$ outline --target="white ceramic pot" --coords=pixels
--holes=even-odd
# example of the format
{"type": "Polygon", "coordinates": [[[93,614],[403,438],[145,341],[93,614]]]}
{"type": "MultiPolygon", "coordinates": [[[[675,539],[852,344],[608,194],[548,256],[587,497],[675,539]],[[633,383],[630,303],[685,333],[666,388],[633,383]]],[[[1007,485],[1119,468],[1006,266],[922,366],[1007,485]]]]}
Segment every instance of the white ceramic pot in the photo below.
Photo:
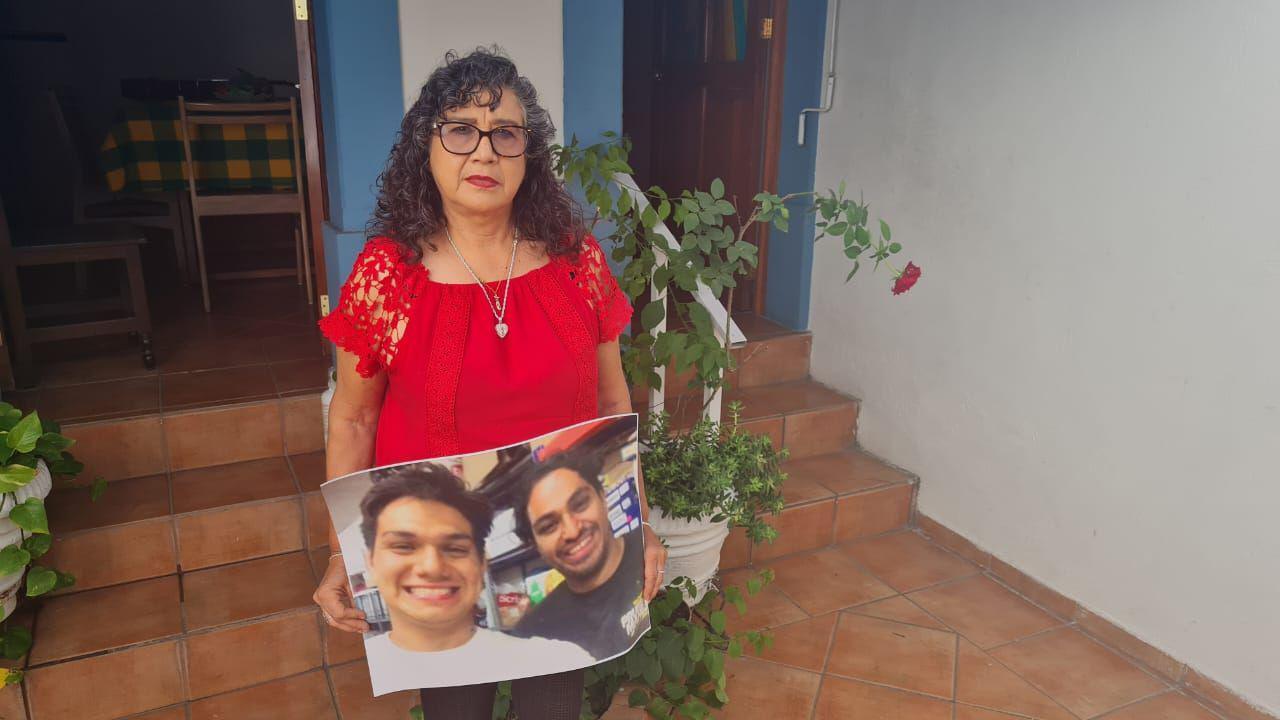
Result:
{"type": "MultiPolygon", "coordinates": [[[[6,619],[16,606],[21,582],[25,571],[25,568],[16,573],[0,577],[0,620],[6,619]]],[[[2,521],[11,525],[11,530],[0,532],[0,548],[19,543],[23,541],[23,531],[6,518],[2,521]]]]}
{"type": "Polygon", "coordinates": [[[665,515],[659,507],[652,507],[649,521],[655,532],[667,544],[668,556],[664,578],[669,581],[681,577],[689,577],[695,584],[698,592],[687,601],[696,603],[710,585],[719,567],[721,549],[729,532],[727,521],[713,522],[708,519],[688,520],[671,518],[665,515]]]}
{"type": "MultiPolygon", "coordinates": [[[[43,460],[38,460],[35,478],[25,486],[12,493],[5,493],[0,496],[0,537],[18,529],[9,518],[9,514],[16,505],[24,503],[28,498],[36,497],[42,500],[48,496],[52,488],[52,476],[47,466],[43,460]]],[[[11,543],[0,543],[1,548],[11,543]]]]}
{"type": "Polygon", "coordinates": [[[334,377],[334,371],[331,369],[328,374],[328,380],[327,389],[321,394],[323,432],[324,442],[327,447],[328,431],[328,421],[329,409],[331,402],[336,390],[336,381],[334,377]]]}

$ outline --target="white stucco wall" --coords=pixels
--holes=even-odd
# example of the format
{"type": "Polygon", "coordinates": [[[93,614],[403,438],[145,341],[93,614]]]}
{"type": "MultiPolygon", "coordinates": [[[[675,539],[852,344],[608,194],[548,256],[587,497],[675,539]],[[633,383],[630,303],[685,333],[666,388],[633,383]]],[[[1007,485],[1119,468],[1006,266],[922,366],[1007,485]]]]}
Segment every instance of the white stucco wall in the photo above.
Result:
{"type": "Polygon", "coordinates": [[[464,53],[479,46],[499,45],[516,63],[521,73],[531,79],[539,94],[540,102],[550,113],[559,133],[564,125],[563,23],[562,0],[467,0],[463,2],[445,2],[441,0],[399,0],[399,12],[405,107],[411,107],[428,76],[443,60],[445,53],[452,49],[464,53]]]}
{"type": "Polygon", "coordinates": [[[817,182],[820,189],[846,178],[868,198],[924,272],[918,287],[893,298],[886,272],[843,284],[847,263],[834,246],[819,245],[811,297],[815,376],[865,399],[859,437],[866,447],[921,475],[921,510],[1272,712],[1280,712],[1280,256],[1280,41],[1280,3],[1270,0],[999,1],[995,0],[845,0],[841,10],[836,108],[821,121],[817,182]]]}

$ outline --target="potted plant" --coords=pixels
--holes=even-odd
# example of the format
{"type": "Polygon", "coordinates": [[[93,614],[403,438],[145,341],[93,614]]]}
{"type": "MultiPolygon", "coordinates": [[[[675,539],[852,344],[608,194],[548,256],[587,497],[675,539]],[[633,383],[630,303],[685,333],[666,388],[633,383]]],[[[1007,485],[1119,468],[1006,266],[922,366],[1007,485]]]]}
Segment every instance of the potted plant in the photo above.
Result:
{"type": "Polygon", "coordinates": [[[746,432],[740,426],[740,405],[729,405],[729,420],[723,425],[702,417],[688,432],[672,433],[666,413],[656,413],[648,419],[643,435],[646,447],[642,454],[646,491],[652,506],[650,523],[669,549],[667,573],[671,578],[686,578],[693,584],[689,602],[697,603],[717,573],[721,549],[731,527],[743,527],[750,542],[773,541],[777,531],[762,518],[766,514],[778,514],[784,505],[780,487],[786,478],[779,468],[787,452],[775,450],[769,438],[746,432]]]}
{"type": "MultiPolygon", "coordinates": [[[[35,411],[25,415],[11,404],[0,402],[0,620],[5,621],[0,636],[0,650],[7,659],[21,658],[31,646],[32,638],[29,629],[8,622],[24,592],[27,597],[36,597],[74,584],[73,576],[34,562],[51,549],[52,543],[44,501],[52,489],[54,475],[72,480],[84,467],[67,451],[74,442],[60,434],[57,423],[41,420],[35,411]]],[[[2,670],[4,685],[19,682],[22,677],[21,671],[2,670]]],[[[96,500],[105,488],[105,482],[98,479],[91,490],[91,498],[96,500]]]]}

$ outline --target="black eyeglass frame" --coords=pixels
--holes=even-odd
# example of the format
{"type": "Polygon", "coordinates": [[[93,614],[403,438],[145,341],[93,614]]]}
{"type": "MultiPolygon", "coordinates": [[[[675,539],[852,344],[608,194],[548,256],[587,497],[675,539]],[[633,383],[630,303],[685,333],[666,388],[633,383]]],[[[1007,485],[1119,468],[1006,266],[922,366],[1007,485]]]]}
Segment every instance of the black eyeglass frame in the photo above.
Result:
{"type": "Polygon", "coordinates": [[[517,158],[525,155],[528,149],[530,129],[526,126],[520,125],[501,125],[486,131],[471,123],[455,120],[440,120],[433,122],[432,129],[441,140],[442,148],[451,154],[460,155],[470,155],[478,149],[481,142],[488,138],[495,154],[507,158],[517,158]],[[464,152],[456,152],[447,148],[441,126],[450,125],[463,125],[473,128],[478,134],[476,142],[471,150],[464,152]],[[514,129],[521,129],[525,134],[524,146],[520,153],[515,155],[507,155],[497,150],[496,146],[493,142],[492,135],[501,130],[514,129]]]}

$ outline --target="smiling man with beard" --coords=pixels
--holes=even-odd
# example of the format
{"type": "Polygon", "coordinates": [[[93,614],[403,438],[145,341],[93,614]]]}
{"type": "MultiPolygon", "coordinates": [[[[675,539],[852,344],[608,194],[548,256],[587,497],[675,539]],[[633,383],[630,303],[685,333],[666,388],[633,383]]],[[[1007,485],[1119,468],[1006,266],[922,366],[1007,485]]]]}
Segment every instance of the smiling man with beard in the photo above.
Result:
{"type": "Polygon", "coordinates": [[[634,532],[615,538],[611,528],[603,485],[600,480],[601,459],[585,453],[566,451],[538,466],[528,477],[516,508],[516,530],[525,541],[534,543],[543,559],[564,576],[564,582],[522,617],[514,632],[523,637],[545,637],[574,642],[599,660],[610,658],[628,649],[647,628],[648,607],[643,598],[644,547],[641,533],[634,532]]]}
{"type": "Polygon", "coordinates": [[[492,510],[486,498],[465,488],[464,483],[445,468],[432,464],[401,469],[374,484],[362,500],[362,531],[368,550],[366,558],[368,581],[376,586],[390,617],[391,631],[368,639],[366,646],[375,691],[413,686],[461,685],[504,678],[516,678],[583,667],[594,659],[572,643],[540,638],[519,638],[476,626],[473,620],[486,577],[485,542],[492,526],[492,510]]]}

